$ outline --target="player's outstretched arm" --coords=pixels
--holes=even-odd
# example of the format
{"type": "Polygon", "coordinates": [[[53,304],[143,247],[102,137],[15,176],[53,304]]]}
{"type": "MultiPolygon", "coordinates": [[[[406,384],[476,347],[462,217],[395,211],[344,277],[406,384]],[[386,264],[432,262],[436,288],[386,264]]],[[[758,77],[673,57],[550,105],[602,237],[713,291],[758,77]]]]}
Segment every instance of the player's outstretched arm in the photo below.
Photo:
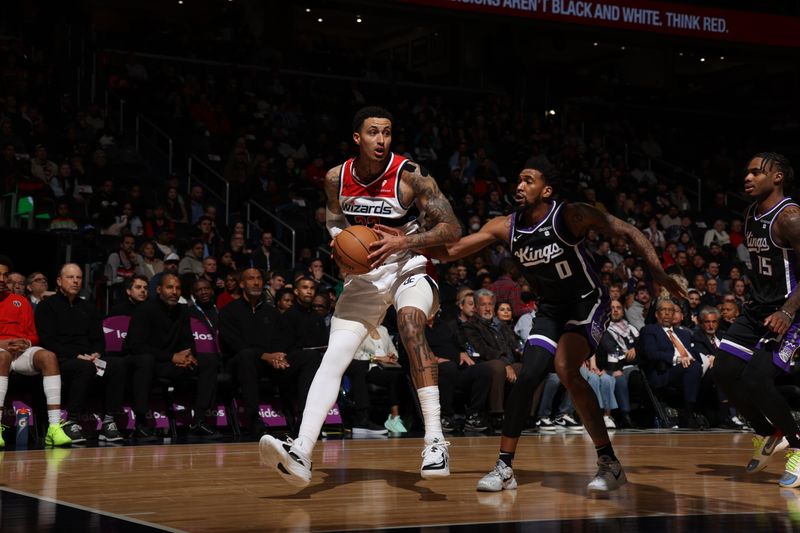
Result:
{"type": "Polygon", "coordinates": [[[407,235],[396,235],[379,225],[374,227],[382,237],[371,245],[372,253],[368,256],[374,268],[383,263],[389,255],[398,251],[412,249],[417,249],[440,245],[457,241],[461,235],[461,227],[449,202],[441,191],[433,178],[421,167],[415,164],[408,164],[400,177],[402,183],[410,189],[419,210],[424,213],[427,230],[417,234],[407,235]]]}
{"type": "Polygon", "coordinates": [[[427,248],[423,251],[428,256],[443,262],[451,262],[469,256],[499,240],[507,243],[510,230],[510,215],[493,218],[488,222],[478,231],[472,234],[466,235],[454,243],[427,248]]]}
{"type": "MultiPolygon", "coordinates": [[[[792,248],[796,254],[800,254],[800,208],[793,206],[787,206],[778,216],[773,227],[773,236],[778,244],[792,248]]],[[[772,314],[765,319],[764,323],[772,332],[783,335],[791,325],[800,306],[800,283],[792,291],[781,309],[772,314]]]]}
{"type": "Polygon", "coordinates": [[[673,297],[684,299],[689,295],[675,280],[664,272],[655,250],[645,235],[632,225],[616,217],[598,210],[594,207],[583,203],[574,203],[565,205],[564,212],[564,219],[573,235],[583,237],[589,229],[594,229],[606,236],[625,237],[630,243],[637,254],[643,257],[655,281],[668,290],[673,297]]]}

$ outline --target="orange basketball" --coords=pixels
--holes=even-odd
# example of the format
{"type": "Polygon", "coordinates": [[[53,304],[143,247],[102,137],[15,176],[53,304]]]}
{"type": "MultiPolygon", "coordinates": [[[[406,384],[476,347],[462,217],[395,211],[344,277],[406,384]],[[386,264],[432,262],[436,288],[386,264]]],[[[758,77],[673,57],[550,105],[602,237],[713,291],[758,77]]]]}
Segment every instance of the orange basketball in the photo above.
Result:
{"type": "Polygon", "coordinates": [[[362,225],[355,225],[347,228],[338,234],[334,240],[334,258],[343,274],[363,274],[372,270],[368,256],[370,252],[370,244],[380,239],[379,235],[371,229],[362,225]]]}

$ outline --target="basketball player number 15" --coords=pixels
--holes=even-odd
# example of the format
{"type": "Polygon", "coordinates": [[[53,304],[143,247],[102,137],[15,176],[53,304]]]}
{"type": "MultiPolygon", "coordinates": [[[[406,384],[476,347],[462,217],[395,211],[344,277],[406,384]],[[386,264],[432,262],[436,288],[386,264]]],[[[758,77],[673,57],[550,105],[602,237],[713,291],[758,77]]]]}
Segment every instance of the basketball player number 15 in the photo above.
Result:
{"type": "Polygon", "coordinates": [[[570,267],[568,261],[561,261],[554,265],[557,272],[561,280],[571,276],[572,272],[570,267]]]}
{"type": "Polygon", "coordinates": [[[770,258],[766,257],[759,257],[759,273],[760,273],[766,276],[772,276],[772,270],[770,258]]]}

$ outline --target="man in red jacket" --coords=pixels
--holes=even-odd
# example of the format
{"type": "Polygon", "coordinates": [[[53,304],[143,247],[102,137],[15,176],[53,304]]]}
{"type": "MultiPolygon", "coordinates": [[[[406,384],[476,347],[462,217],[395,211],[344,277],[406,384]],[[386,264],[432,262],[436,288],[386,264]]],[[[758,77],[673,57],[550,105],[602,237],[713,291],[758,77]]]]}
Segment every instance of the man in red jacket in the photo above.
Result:
{"type": "MultiPolygon", "coordinates": [[[[73,442],[65,433],[60,419],[61,385],[61,377],[55,354],[36,346],[38,338],[35,328],[32,307],[26,298],[9,292],[6,285],[6,277],[13,267],[11,260],[5,256],[0,256],[0,413],[3,406],[8,388],[8,377],[11,370],[24,375],[43,374],[43,386],[47,402],[49,425],[45,440],[46,446],[68,446],[73,442]]],[[[0,430],[0,448],[3,448],[5,444],[0,430]]]]}

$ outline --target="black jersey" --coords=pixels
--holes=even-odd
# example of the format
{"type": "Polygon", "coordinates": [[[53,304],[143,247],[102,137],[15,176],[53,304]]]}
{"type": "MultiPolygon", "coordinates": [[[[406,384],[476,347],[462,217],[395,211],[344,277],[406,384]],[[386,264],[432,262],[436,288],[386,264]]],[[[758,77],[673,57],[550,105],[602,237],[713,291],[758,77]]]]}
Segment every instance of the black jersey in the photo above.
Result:
{"type": "Polygon", "coordinates": [[[745,224],[745,238],[751,261],[752,299],[754,304],[769,305],[781,305],[792,291],[797,284],[797,256],[792,248],[778,246],[772,238],[772,225],[780,213],[788,206],[798,206],[793,200],[787,197],[783,199],[767,212],[757,216],[757,204],[753,204],[748,208],[745,224]]]}
{"type": "Polygon", "coordinates": [[[539,297],[540,301],[558,305],[566,302],[571,303],[586,298],[595,293],[600,285],[595,263],[585,248],[582,239],[577,240],[569,232],[560,215],[563,204],[554,202],[544,219],[535,227],[521,227],[519,223],[524,213],[524,208],[511,215],[510,242],[510,251],[520,266],[521,272],[539,297]]]}

